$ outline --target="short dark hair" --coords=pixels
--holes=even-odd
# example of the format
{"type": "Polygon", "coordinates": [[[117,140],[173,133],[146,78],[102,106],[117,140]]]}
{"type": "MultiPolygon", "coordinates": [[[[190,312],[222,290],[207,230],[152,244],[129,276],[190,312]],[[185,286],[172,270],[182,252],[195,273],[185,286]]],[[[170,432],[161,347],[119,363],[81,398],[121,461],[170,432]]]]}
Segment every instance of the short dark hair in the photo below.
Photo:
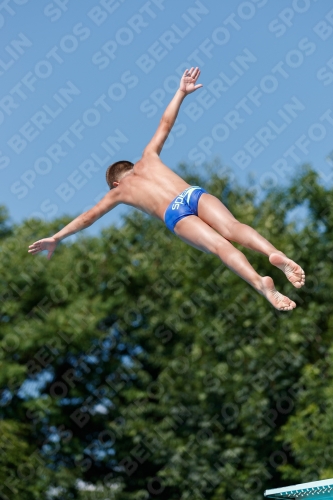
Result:
{"type": "Polygon", "coordinates": [[[132,162],[131,162],[123,160],[116,162],[109,166],[106,172],[106,180],[111,190],[114,187],[112,182],[119,182],[123,175],[125,173],[132,169],[134,165],[132,162]]]}

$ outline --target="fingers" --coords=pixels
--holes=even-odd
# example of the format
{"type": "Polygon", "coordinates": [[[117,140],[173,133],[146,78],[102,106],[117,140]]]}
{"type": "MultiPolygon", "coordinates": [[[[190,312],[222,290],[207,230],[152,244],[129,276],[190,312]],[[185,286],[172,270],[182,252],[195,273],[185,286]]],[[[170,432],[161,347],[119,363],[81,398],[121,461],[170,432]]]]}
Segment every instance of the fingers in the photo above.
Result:
{"type": "Polygon", "coordinates": [[[33,250],[41,248],[41,243],[40,241],[36,241],[38,242],[34,242],[31,246],[30,244],[29,249],[35,249],[33,250]]]}
{"type": "Polygon", "coordinates": [[[194,68],[192,67],[189,71],[188,75],[186,76],[190,76],[195,82],[197,80],[200,74],[200,71],[198,67],[194,68]]]}
{"type": "Polygon", "coordinates": [[[198,67],[196,68],[195,68],[192,74],[192,79],[193,77],[196,81],[197,80],[200,74],[200,71],[198,67]]]}
{"type": "Polygon", "coordinates": [[[184,72],[183,77],[187,77],[191,76],[191,72],[192,72],[194,68],[190,68],[192,69],[186,69],[184,72]]]}
{"type": "Polygon", "coordinates": [[[29,247],[28,253],[35,254],[41,252],[44,248],[43,249],[41,241],[36,241],[38,242],[35,242],[31,245],[29,247]]]}
{"type": "Polygon", "coordinates": [[[28,253],[32,254],[36,254],[40,252],[42,250],[30,249],[32,250],[28,250],[28,253]]]}
{"type": "Polygon", "coordinates": [[[196,79],[199,77],[200,73],[200,69],[197,67],[191,67],[190,69],[186,69],[183,75],[183,77],[190,77],[196,79]]]}

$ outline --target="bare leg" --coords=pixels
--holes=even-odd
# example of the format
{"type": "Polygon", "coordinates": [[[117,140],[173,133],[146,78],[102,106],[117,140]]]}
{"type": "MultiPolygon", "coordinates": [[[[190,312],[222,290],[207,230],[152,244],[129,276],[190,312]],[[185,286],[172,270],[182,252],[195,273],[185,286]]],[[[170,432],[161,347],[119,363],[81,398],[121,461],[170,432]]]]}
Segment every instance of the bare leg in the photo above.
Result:
{"type": "Polygon", "coordinates": [[[277,267],[284,272],[288,280],[298,289],[305,284],[305,274],[301,267],[276,248],[253,228],[245,224],[240,223],[223,204],[220,200],[209,194],[203,194],[199,200],[198,211],[199,217],[228,240],[239,243],[245,247],[256,251],[268,256],[271,264],[277,267]]]}
{"type": "Polygon", "coordinates": [[[229,268],[246,281],[268,300],[277,310],[290,310],[296,307],[296,303],[276,291],[273,281],[270,277],[262,277],[256,272],[242,252],[238,250],[228,241],[220,235],[198,217],[194,216],[189,216],[176,223],[175,232],[182,240],[200,250],[213,253],[221,259],[229,268]]]}

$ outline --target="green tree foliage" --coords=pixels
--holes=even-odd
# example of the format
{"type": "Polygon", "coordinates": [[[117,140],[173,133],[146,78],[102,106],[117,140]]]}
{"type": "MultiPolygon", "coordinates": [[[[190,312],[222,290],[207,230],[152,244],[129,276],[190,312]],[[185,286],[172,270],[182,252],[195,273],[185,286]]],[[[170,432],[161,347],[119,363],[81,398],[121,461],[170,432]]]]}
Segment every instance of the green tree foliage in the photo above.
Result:
{"type": "Polygon", "coordinates": [[[261,499],[264,488],[287,484],[293,479],[310,480],[333,474],[329,459],[323,460],[323,450],[330,441],[332,426],[331,412],[333,385],[331,337],[332,333],[332,212],[333,190],[322,186],[315,172],[306,167],[287,189],[271,191],[261,202],[254,203],[255,193],[239,187],[222,169],[207,181],[188,174],[189,182],[198,183],[223,200],[238,219],[252,226],[305,268],[308,284],[301,290],[294,289],[281,272],[270,265],[266,257],[245,250],[246,255],[261,275],[272,275],[278,289],[296,301],[299,308],[289,313],[280,313],[212,255],[203,254],[181,242],[160,223],[133,211],[120,229],[109,228],[96,238],[82,233],[74,242],[63,242],[50,261],[27,253],[28,244],[57,230],[69,220],[61,219],[48,224],[33,219],[11,228],[2,212],[1,280],[0,365],[1,390],[0,453],[0,498],[30,500],[46,498],[138,500],[145,499],[261,499]],[[302,206],[303,221],[290,219],[290,212],[302,206]],[[318,457],[316,470],[310,458],[318,457]]]}
{"type": "Polygon", "coordinates": [[[11,229],[9,224],[9,220],[8,213],[5,207],[1,206],[0,207],[0,239],[4,237],[9,235],[11,233],[11,229]]]}

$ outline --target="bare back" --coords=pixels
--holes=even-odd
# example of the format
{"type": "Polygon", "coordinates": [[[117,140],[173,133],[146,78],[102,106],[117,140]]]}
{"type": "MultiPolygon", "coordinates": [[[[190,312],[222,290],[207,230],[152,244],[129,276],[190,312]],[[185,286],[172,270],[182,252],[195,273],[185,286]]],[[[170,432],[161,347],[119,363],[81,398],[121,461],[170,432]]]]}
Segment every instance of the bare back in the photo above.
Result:
{"type": "Polygon", "coordinates": [[[190,186],[179,176],[164,164],[156,153],[151,152],[146,154],[134,165],[133,170],[122,179],[116,189],[119,202],[132,206],[148,214],[158,218],[164,221],[164,214],[167,207],[176,196],[190,186]]]}

